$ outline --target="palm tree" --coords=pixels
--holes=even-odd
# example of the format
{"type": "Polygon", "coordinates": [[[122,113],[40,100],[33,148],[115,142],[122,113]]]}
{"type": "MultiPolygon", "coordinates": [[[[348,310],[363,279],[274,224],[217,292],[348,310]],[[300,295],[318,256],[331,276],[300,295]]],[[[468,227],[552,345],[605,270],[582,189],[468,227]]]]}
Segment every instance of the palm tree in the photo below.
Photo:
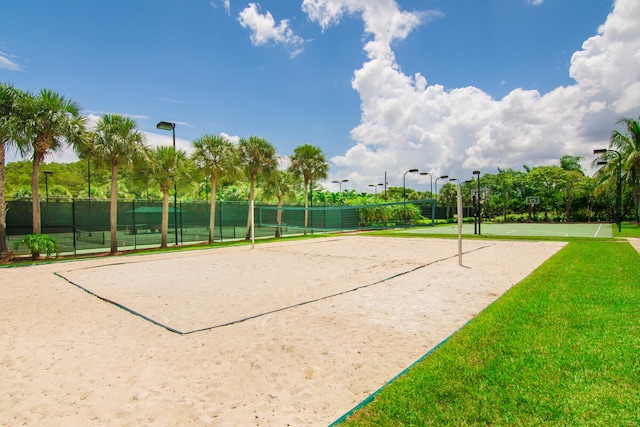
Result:
{"type": "Polygon", "coordinates": [[[239,163],[239,151],[231,142],[221,136],[207,135],[206,134],[193,141],[195,149],[191,157],[199,168],[203,170],[210,178],[211,182],[211,197],[210,210],[209,233],[209,243],[213,243],[214,239],[217,187],[220,177],[224,177],[228,179],[236,177],[242,173],[239,163]]]}
{"type": "Polygon", "coordinates": [[[616,130],[612,132],[610,147],[617,150],[620,154],[622,159],[622,172],[626,181],[633,187],[635,224],[640,224],[640,116],[638,120],[630,118],[624,117],[618,120],[617,124],[623,124],[626,128],[626,134],[616,130]]]}
{"type": "Polygon", "coordinates": [[[183,150],[176,150],[170,146],[162,146],[152,150],[149,154],[151,168],[152,180],[158,184],[163,196],[161,234],[161,248],[166,248],[168,239],[169,199],[169,192],[174,182],[178,183],[191,177],[192,166],[183,150]]]}
{"type": "Polygon", "coordinates": [[[11,145],[17,145],[20,149],[21,140],[19,134],[22,127],[21,122],[23,118],[23,111],[21,107],[21,102],[26,95],[11,85],[4,83],[0,83],[0,260],[8,256],[10,252],[6,238],[6,212],[5,189],[5,160],[6,148],[11,145]]]}
{"type": "Polygon", "coordinates": [[[450,209],[457,204],[457,190],[456,186],[449,182],[444,184],[437,199],[441,200],[446,206],[446,216],[448,220],[450,217],[450,209]]]}
{"type": "Polygon", "coordinates": [[[277,200],[277,208],[276,223],[279,227],[276,227],[275,236],[277,238],[281,237],[282,211],[283,204],[285,199],[291,199],[296,197],[296,189],[297,183],[295,177],[289,172],[281,170],[275,170],[269,177],[263,192],[264,197],[275,197],[277,200]]]}
{"type": "Polygon", "coordinates": [[[80,108],[78,103],[55,92],[47,89],[42,89],[38,94],[30,98],[26,108],[26,119],[24,125],[24,137],[30,143],[30,147],[26,147],[25,151],[31,152],[33,165],[31,182],[33,221],[33,233],[38,235],[41,231],[41,224],[39,190],[39,166],[48,154],[62,148],[65,143],[75,147],[81,146],[86,135],[85,128],[85,117],[79,114],[80,108]]]}
{"type": "Polygon", "coordinates": [[[246,240],[250,239],[252,230],[251,217],[252,213],[251,210],[255,196],[255,181],[258,176],[264,176],[268,175],[276,168],[277,164],[276,150],[268,140],[256,136],[252,136],[247,139],[242,138],[239,145],[240,155],[240,164],[245,174],[249,179],[250,188],[249,191],[249,213],[247,223],[246,240]]]}
{"type": "Polygon", "coordinates": [[[294,149],[294,153],[291,157],[291,163],[289,170],[296,176],[303,178],[304,191],[305,213],[304,219],[305,233],[306,235],[306,228],[308,224],[308,197],[309,183],[315,180],[323,179],[327,178],[329,168],[324,154],[320,148],[309,144],[304,144],[294,149]]]}
{"type": "Polygon", "coordinates": [[[92,157],[97,163],[106,165],[111,168],[110,214],[110,254],[117,252],[117,207],[118,191],[117,178],[119,166],[137,162],[144,162],[147,158],[148,149],[144,142],[144,136],[136,127],[136,123],[133,119],[116,114],[104,114],[98,122],[90,144],[90,149],[84,146],[84,151],[90,151],[92,157]]]}

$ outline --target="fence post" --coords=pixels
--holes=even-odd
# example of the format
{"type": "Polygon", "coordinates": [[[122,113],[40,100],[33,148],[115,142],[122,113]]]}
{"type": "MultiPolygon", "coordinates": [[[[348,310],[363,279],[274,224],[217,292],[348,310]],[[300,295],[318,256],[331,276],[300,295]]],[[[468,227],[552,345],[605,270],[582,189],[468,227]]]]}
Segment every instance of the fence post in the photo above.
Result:
{"type": "Polygon", "coordinates": [[[133,235],[134,244],[133,246],[135,251],[137,248],[137,228],[136,217],[136,213],[135,209],[136,209],[135,203],[135,199],[133,199],[132,202],[132,206],[133,226],[131,232],[133,235]]]}
{"type": "MultiPolygon", "coordinates": [[[[223,231],[222,222],[223,224],[222,209],[223,204],[222,201],[221,201],[218,207],[218,209],[216,209],[217,214],[216,217],[218,217],[219,222],[220,226],[220,238],[221,244],[223,241],[223,231]]],[[[213,203],[218,203],[214,199],[213,203]]],[[[215,224],[214,222],[214,226],[215,228],[215,224]]]]}
{"type": "Polygon", "coordinates": [[[76,226],[75,205],[75,198],[72,198],[72,225],[73,245],[73,250],[75,256],[77,254],[76,243],[76,226]]]}

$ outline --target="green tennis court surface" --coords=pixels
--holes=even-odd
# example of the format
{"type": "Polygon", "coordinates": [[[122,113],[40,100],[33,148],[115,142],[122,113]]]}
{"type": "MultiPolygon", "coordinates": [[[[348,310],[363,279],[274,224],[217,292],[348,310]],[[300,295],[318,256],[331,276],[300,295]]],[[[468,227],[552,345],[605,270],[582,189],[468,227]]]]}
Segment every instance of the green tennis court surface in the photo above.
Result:
{"type": "MultiPolygon", "coordinates": [[[[538,237],[542,236],[565,237],[581,237],[612,238],[612,228],[611,224],[600,223],[588,224],[562,224],[528,223],[524,224],[518,223],[501,224],[489,223],[483,223],[480,230],[482,235],[493,236],[519,236],[538,237]]],[[[416,228],[404,231],[408,233],[441,234],[457,234],[457,223],[445,226],[416,228]]],[[[464,223],[462,231],[463,235],[474,235],[474,224],[464,223]]]]}

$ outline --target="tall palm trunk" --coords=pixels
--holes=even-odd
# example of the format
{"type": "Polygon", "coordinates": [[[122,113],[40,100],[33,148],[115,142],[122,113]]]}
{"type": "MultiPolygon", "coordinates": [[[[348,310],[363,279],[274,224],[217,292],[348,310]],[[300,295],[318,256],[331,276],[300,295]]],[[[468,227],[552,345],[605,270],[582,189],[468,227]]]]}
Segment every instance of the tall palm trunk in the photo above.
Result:
{"type": "Polygon", "coordinates": [[[39,168],[43,155],[39,152],[34,152],[33,159],[33,163],[31,185],[32,207],[32,234],[41,234],[41,215],[40,211],[39,188],[38,189],[39,181],[39,168]]]}
{"type": "Polygon", "coordinates": [[[6,225],[6,208],[4,184],[5,180],[5,146],[3,142],[0,145],[0,260],[9,254],[9,250],[7,242],[6,225]]]}
{"type": "Polygon", "coordinates": [[[250,184],[249,205],[249,210],[247,222],[246,234],[245,239],[250,241],[251,237],[252,227],[253,226],[252,221],[253,212],[251,210],[252,206],[251,202],[254,201],[255,189],[255,175],[253,175],[250,180],[250,184]]]}
{"type": "Polygon", "coordinates": [[[214,243],[215,220],[216,210],[217,180],[217,176],[216,178],[213,174],[211,177],[211,199],[210,210],[209,233],[209,240],[208,238],[209,243],[214,243]]]}
{"type": "Polygon", "coordinates": [[[276,219],[276,223],[278,226],[276,227],[275,236],[276,238],[280,238],[282,234],[282,226],[281,228],[282,221],[283,211],[282,213],[283,202],[283,198],[282,196],[278,196],[278,202],[277,207],[278,207],[276,219]]]}
{"type": "Polygon", "coordinates": [[[163,197],[162,215],[161,232],[161,248],[167,248],[168,236],[169,198],[169,187],[164,185],[162,189],[163,197]]]}
{"type": "MultiPolygon", "coordinates": [[[[117,168],[118,168],[117,164],[113,164],[111,174],[111,181],[110,204],[110,253],[114,255],[117,251],[117,168]]],[[[135,229],[135,223],[134,226],[135,229]]]]}

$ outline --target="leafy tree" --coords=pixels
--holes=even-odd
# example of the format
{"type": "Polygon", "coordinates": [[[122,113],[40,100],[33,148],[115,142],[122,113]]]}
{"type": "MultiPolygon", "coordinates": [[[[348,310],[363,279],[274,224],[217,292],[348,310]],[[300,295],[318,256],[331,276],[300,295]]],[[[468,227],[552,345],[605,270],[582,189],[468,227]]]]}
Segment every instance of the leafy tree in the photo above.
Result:
{"type": "Polygon", "coordinates": [[[448,219],[450,216],[450,208],[457,205],[457,190],[456,186],[449,182],[448,182],[441,188],[439,196],[439,201],[446,206],[446,215],[448,219]]]}
{"type": "Polygon", "coordinates": [[[169,192],[175,181],[177,183],[189,179],[193,170],[193,165],[188,159],[185,152],[181,150],[175,150],[170,146],[166,147],[162,146],[156,148],[149,153],[149,157],[151,168],[152,180],[158,184],[163,196],[161,234],[161,247],[166,249],[168,240],[169,199],[169,192]]]}
{"type": "Polygon", "coordinates": [[[148,149],[144,142],[144,136],[137,128],[136,122],[131,118],[116,114],[104,114],[97,123],[96,129],[89,144],[90,148],[84,148],[85,153],[90,151],[92,158],[99,164],[111,167],[110,204],[110,254],[117,252],[117,232],[118,166],[135,162],[140,163],[147,159],[148,149]]]}
{"type": "Polygon", "coordinates": [[[563,169],[557,166],[540,166],[532,169],[530,173],[528,173],[528,180],[536,192],[540,194],[542,204],[544,211],[544,217],[545,221],[549,221],[549,217],[548,215],[550,207],[554,209],[558,195],[559,190],[566,182],[563,169]]]}
{"type": "Polygon", "coordinates": [[[240,175],[242,171],[239,162],[239,152],[235,146],[229,141],[221,136],[209,135],[206,134],[193,141],[195,149],[192,155],[195,164],[209,176],[211,183],[211,194],[209,228],[209,244],[214,241],[215,220],[216,208],[216,199],[218,182],[221,177],[225,177],[230,179],[240,175]]]}
{"type": "Polygon", "coordinates": [[[625,180],[633,188],[635,223],[640,224],[640,118],[636,120],[631,118],[623,117],[616,123],[624,125],[626,129],[626,134],[614,129],[611,137],[610,148],[618,150],[622,158],[622,169],[626,179],[625,180]]]}
{"type": "Polygon", "coordinates": [[[252,214],[251,210],[255,198],[255,182],[258,176],[264,177],[268,175],[276,168],[277,164],[276,150],[270,142],[266,139],[255,136],[252,136],[247,139],[244,138],[240,140],[239,148],[240,152],[240,163],[245,175],[249,180],[249,213],[247,222],[246,237],[248,241],[251,237],[252,228],[251,219],[252,214]]]}
{"type": "Polygon", "coordinates": [[[594,178],[589,177],[585,176],[581,183],[579,185],[578,191],[579,195],[585,199],[586,203],[587,215],[587,219],[590,224],[594,209],[596,198],[596,183],[594,178]]]}
{"type": "Polygon", "coordinates": [[[22,141],[30,144],[24,151],[31,153],[33,165],[31,182],[33,222],[33,234],[40,234],[41,228],[41,222],[39,192],[39,169],[40,165],[47,155],[61,148],[66,143],[76,148],[84,145],[85,131],[85,117],[80,115],[80,108],[78,103],[55,92],[47,89],[42,89],[38,94],[29,98],[25,105],[25,119],[22,141]]]}
{"type": "Polygon", "coordinates": [[[289,169],[295,176],[302,177],[304,186],[305,214],[304,218],[305,234],[308,223],[308,196],[309,184],[313,181],[327,178],[329,168],[324,154],[320,148],[309,144],[304,144],[294,148],[294,154],[290,157],[291,163],[289,169]]]}
{"type": "Polygon", "coordinates": [[[563,155],[560,160],[560,166],[563,170],[568,171],[576,171],[584,174],[580,161],[584,158],[579,156],[563,155]]]}
{"type": "MultiPolygon", "coordinates": [[[[277,200],[277,209],[276,223],[280,226],[282,223],[282,208],[285,200],[290,200],[295,197],[297,184],[295,177],[290,172],[279,170],[275,170],[268,178],[263,193],[264,197],[275,197],[277,200]]],[[[281,237],[281,226],[276,227],[275,236],[277,238],[281,237]]]]}
{"type": "Polygon", "coordinates": [[[516,172],[512,169],[498,169],[498,173],[493,180],[492,194],[499,198],[502,208],[503,221],[507,222],[508,204],[513,196],[514,188],[513,184],[514,182],[514,176],[516,172]]]}
{"type": "Polygon", "coordinates": [[[6,239],[6,214],[5,191],[5,162],[6,148],[11,145],[17,145],[23,143],[19,135],[22,129],[24,111],[21,104],[25,94],[7,83],[0,83],[0,259],[4,259],[8,256],[10,251],[6,239]]]}

